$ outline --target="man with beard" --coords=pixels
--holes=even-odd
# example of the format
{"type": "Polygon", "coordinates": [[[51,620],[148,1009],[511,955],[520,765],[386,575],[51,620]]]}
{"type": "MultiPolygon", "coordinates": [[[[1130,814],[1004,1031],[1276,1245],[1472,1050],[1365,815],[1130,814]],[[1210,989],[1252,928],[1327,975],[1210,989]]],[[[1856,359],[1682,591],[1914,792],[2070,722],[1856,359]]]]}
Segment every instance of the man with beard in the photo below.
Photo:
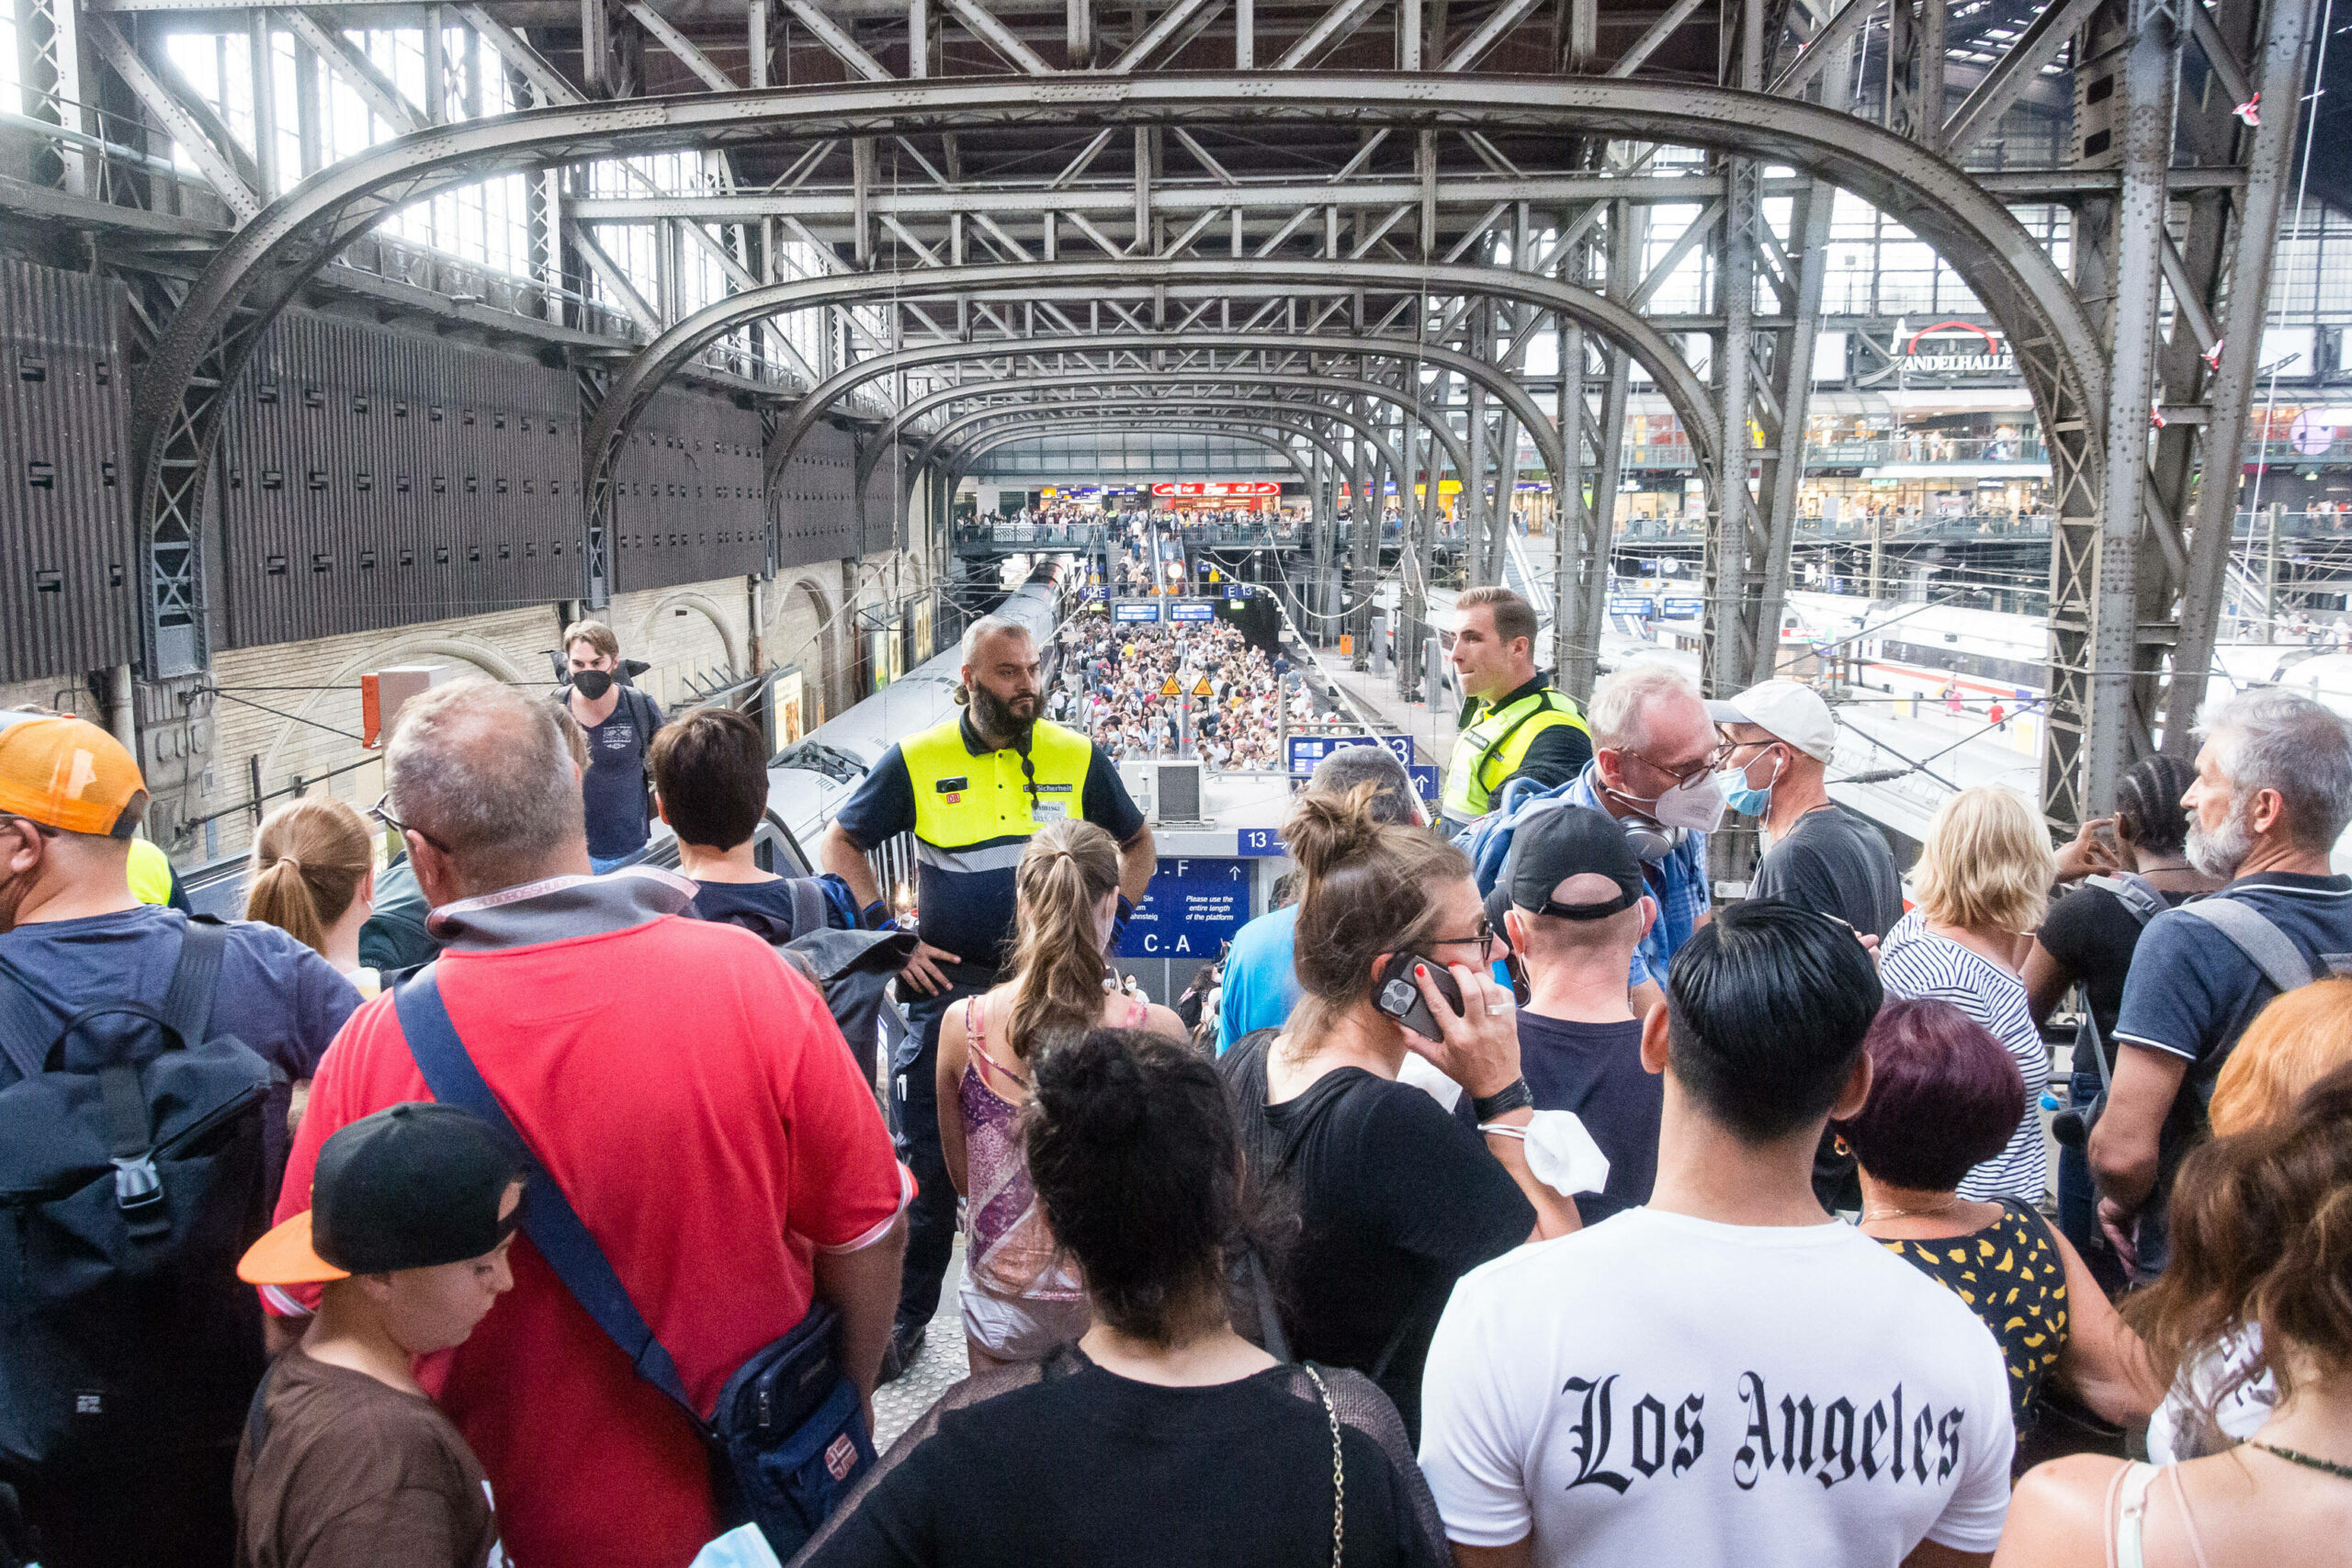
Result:
{"type": "Polygon", "coordinates": [[[2352,877],[2331,874],[2330,852],[2352,817],[2352,733],[2336,715],[2312,699],[2267,688],[2238,694],[2214,716],[2182,805],[2191,818],[2185,852],[2198,872],[2231,879],[2208,898],[2154,915],[2133,953],[2114,1033],[2119,1048],[2113,1080],[2089,1145],[2102,1226],[2141,1280],[2161,1273],[2168,1254],[2164,1216],[2172,1174],[2188,1145],[2202,1131],[2214,1081],[2242,1032],[2286,982],[2352,969],[2352,877]]]}
{"type": "Polygon", "coordinates": [[[897,1377],[918,1350],[935,1309],[955,1235],[956,1196],[941,1147],[933,1080],[940,1021],[953,1001],[991,988],[1014,935],[1015,871],[1031,834],[1046,823],[1078,816],[1102,827],[1121,845],[1121,926],[1148,886],[1156,863],[1153,839],[1108,753],[1078,732],[1040,719],[1040,659],[1031,633],[1012,621],[988,615],[968,627],[960,644],[962,716],[900,741],[880,758],[819,844],[821,865],[848,882],[876,925],[888,913],[866,853],[899,833],[912,832],[920,868],[918,947],[900,976],[902,991],[914,993],[908,1032],[891,1064],[891,1114],[900,1156],[921,1186],[912,1206],[901,1293],[883,1381],[897,1377]]]}

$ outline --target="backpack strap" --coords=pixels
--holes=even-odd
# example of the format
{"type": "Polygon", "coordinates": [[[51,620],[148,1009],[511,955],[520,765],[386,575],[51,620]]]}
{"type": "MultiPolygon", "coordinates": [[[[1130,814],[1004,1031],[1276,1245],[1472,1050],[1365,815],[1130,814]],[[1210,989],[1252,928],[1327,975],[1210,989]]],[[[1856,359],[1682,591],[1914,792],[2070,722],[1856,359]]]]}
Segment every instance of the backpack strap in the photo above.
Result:
{"type": "Polygon", "coordinates": [[[2227,937],[2279,992],[2290,991],[2328,976],[2329,972],[2324,964],[2309,959],[2278,926],[2245,901],[2220,895],[2182,906],[2183,912],[2217,929],[2227,937]]]}
{"type": "MultiPolygon", "coordinates": [[[[610,1263],[559,1186],[535,1160],[525,1195],[523,1228],[545,1260],[584,1311],[629,1359],[637,1375],[678,1405],[707,1442],[710,1431],[688,1396],[672,1357],[639,1312],[610,1263]]],[[[529,1150],[474,1065],[437,991],[436,964],[428,965],[396,992],[395,1006],[403,1036],[435,1100],[462,1107],[481,1117],[527,1157],[529,1150]]]]}
{"type": "Polygon", "coordinates": [[[209,1019],[228,942],[229,926],[214,918],[189,917],[175,970],[159,1010],[164,1020],[186,1046],[200,1043],[209,1019]]]}
{"type": "Polygon", "coordinates": [[[2160,892],[2144,878],[2134,873],[2120,872],[2112,875],[2101,874],[2085,878],[2085,886],[2097,887],[2111,896],[2142,927],[2167,907],[2160,892]]]}
{"type": "Polygon", "coordinates": [[[827,902],[823,890],[812,878],[791,878],[787,884],[792,908],[791,939],[796,939],[827,927],[827,902]]]}

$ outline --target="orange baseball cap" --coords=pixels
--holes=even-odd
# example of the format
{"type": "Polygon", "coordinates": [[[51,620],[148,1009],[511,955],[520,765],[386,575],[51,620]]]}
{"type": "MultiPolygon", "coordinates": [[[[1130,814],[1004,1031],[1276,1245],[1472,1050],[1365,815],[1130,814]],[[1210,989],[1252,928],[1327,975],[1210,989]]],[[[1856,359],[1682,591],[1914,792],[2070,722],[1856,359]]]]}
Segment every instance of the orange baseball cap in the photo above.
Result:
{"type": "Polygon", "coordinates": [[[0,814],[18,816],[60,830],[99,836],[128,837],[143,816],[148,795],[140,768],[130,751],[105,729],[80,718],[22,711],[0,710],[0,814]]]}

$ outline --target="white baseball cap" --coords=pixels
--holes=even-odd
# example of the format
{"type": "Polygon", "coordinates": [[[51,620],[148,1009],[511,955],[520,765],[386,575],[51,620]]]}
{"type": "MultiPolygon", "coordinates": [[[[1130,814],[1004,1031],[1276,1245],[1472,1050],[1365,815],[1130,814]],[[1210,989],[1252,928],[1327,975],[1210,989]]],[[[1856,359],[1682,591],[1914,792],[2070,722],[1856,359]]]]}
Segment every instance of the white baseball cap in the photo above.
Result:
{"type": "Polygon", "coordinates": [[[1705,704],[1710,719],[1718,724],[1749,724],[1767,730],[1771,736],[1826,763],[1833,761],[1836,748],[1835,725],[1825,701],[1812,688],[1792,681],[1776,680],[1758,684],[1726,701],[1711,701],[1705,704]]]}

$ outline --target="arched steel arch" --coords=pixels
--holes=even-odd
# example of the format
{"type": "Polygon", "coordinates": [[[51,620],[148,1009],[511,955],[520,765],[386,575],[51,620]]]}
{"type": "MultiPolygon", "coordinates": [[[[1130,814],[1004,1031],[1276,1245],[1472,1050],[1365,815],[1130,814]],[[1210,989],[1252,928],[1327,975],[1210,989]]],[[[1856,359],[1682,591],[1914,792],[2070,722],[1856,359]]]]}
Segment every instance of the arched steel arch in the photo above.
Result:
{"type": "MultiPolygon", "coordinates": [[[[1190,419],[1179,415],[1163,418],[1146,417],[1138,421],[1121,420],[1038,421],[994,432],[975,442],[964,456],[974,459],[997,447],[1059,434],[1098,434],[1128,430],[1139,434],[1211,434],[1250,442],[1281,453],[1311,482],[1311,477],[1294,450],[1261,431],[1281,426],[1262,426],[1254,422],[1238,423],[1212,419],[1190,419]]],[[[967,469],[956,474],[958,480],[967,469]]]]}
{"type": "MultiPolygon", "coordinates": [[[[1556,489],[1571,482],[1572,473],[1558,430],[1511,377],[1491,364],[1455,350],[1385,338],[1316,334],[1229,333],[1222,331],[1173,333],[1165,335],[1127,333],[1076,334],[1044,341],[1037,349],[1012,351],[1016,358],[1025,354],[1224,350],[1315,353],[1333,358],[1402,359],[1451,371],[1483,387],[1511,411],[1534,436],[1556,489]]],[[[903,349],[861,360],[829,378],[798,401],[768,444],[767,482],[773,491],[797,441],[842,395],[864,382],[917,366],[1000,356],[1006,351],[985,343],[950,343],[903,349]]],[[[1408,377],[1404,387],[1386,389],[1417,419],[1434,429],[1443,424],[1443,414],[1421,402],[1418,378],[1408,377]]],[[[1204,379],[1225,373],[1218,367],[1204,367],[1197,373],[1204,379]]],[[[1119,372],[1109,369],[1102,378],[1114,380],[1119,372]]]]}
{"type": "Polygon", "coordinates": [[[1469,92],[1460,78],[1398,73],[1166,73],[888,82],[829,89],[781,89],[570,105],[423,130],[313,175],[233,234],[191,288],[142,376],[132,427],[142,567],[166,547],[190,554],[169,586],[150,569],[149,636],[167,611],[189,624],[187,660],[196,659],[194,540],[226,396],[247,365],[260,332],[320,266],[393,210],[452,186],[553,164],[789,138],[930,134],[1020,124],[1137,126],[1306,122],[1601,135],[1699,146],[1798,167],[1872,202],[1934,248],[1961,276],[2011,342],[2052,446],[2063,515],[2096,514],[2104,488],[2105,367],[2091,320],[2056,266],[1996,198],[1930,150],[1849,115],[1781,96],[1690,84],[1663,97],[1654,85],[1605,77],[1479,78],[1469,92]]]}
{"type": "MultiPolygon", "coordinates": [[[[1102,386],[1158,386],[1175,387],[1233,384],[1309,391],[1344,391],[1408,406],[1396,387],[1297,373],[1226,370],[1198,372],[1121,370],[1108,373],[1064,372],[949,388],[914,401],[898,412],[870,441],[858,461],[855,491],[860,496],[883,455],[891,449],[902,427],[936,409],[972,399],[1012,392],[1102,386]]],[[[1313,404],[1290,403],[1283,406],[1304,410],[1311,408],[1327,418],[1340,419],[1376,444],[1380,441],[1371,423],[1338,410],[1313,404]]],[[[1467,472],[1467,445],[1453,439],[1451,430],[1439,430],[1461,472],[1467,472]]],[[[913,466],[920,470],[938,442],[927,444],[913,466]]],[[[1237,406],[1250,406],[1250,400],[1236,400],[1237,406]]]]}
{"type": "Polygon", "coordinates": [[[1675,409],[1707,469],[1720,444],[1707,388],[1668,340],[1633,309],[1589,289],[1503,268],[1361,262],[1130,258],[935,268],[914,273],[801,280],[738,293],[697,311],[640,351],[613,382],[583,444],[583,479],[593,502],[628,427],[655,389],[716,339],[750,322],[818,305],[1033,293],[1046,288],[1163,288],[1179,299],[1186,288],[1223,296],[1351,292],[1370,288],[1435,295],[1486,294],[1559,312],[1625,349],[1650,375],[1675,409]]]}
{"type": "MultiPolygon", "coordinates": [[[[1157,428],[1159,416],[1222,419],[1239,424],[1280,429],[1311,442],[1325,452],[1341,472],[1348,467],[1344,455],[1304,409],[1292,413],[1291,405],[1152,400],[1138,399],[1100,401],[1086,409],[1074,406],[1064,412],[1042,405],[1009,405],[971,412],[924,447],[924,460],[950,437],[978,423],[996,418],[1025,418],[1038,421],[1041,428],[1057,431],[1080,429],[1143,431],[1157,428]],[[1089,413],[1106,413],[1112,417],[1088,418],[1089,413]]],[[[952,450],[945,467],[954,476],[967,473],[975,448],[967,442],[952,450]]],[[[1375,434],[1370,444],[1396,472],[1396,451],[1375,434]]]]}

